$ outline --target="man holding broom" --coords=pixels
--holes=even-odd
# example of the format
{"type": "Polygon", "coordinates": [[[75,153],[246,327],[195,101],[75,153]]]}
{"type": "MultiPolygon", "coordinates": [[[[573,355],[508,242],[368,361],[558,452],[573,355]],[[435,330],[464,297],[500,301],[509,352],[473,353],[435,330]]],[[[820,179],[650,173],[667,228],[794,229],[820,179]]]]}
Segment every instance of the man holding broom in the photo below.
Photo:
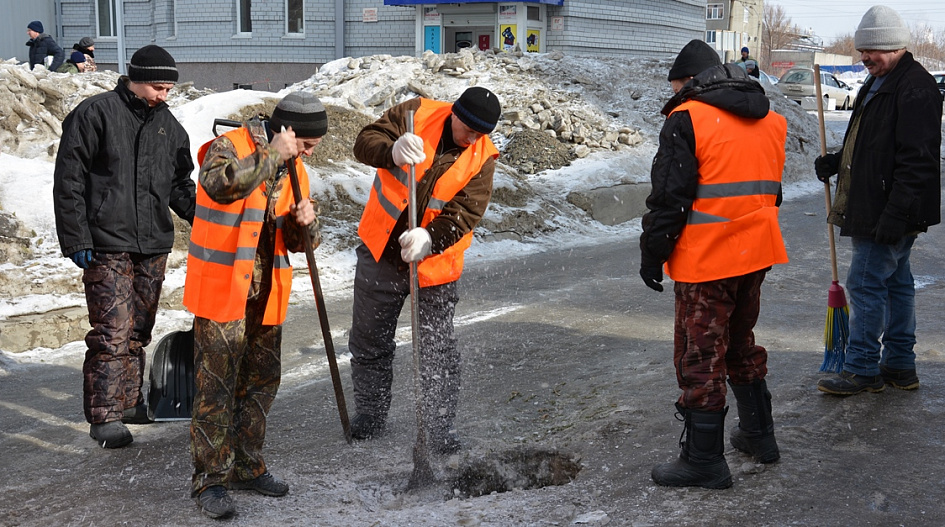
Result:
{"type": "Polygon", "coordinates": [[[835,198],[827,222],[840,227],[840,235],[851,237],[853,252],[846,283],[852,312],[849,343],[840,375],[819,381],[818,390],[835,395],[853,395],[864,391],[881,392],[887,384],[909,391],[920,386],[915,363],[915,289],[910,267],[910,253],[917,234],[940,222],[942,98],[931,75],[905,50],[911,39],[910,31],[896,11],[882,5],[871,7],[863,17],[854,35],[855,45],[871,77],[858,94],[841,151],[815,159],[816,175],[822,181],[839,172],[835,198]]]}
{"type": "Polygon", "coordinates": [[[365,127],[358,135],[353,151],[358,160],[378,169],[358,230],[362,243],[358,248],[352,323],[349,340],[352,378],[357,413],[351,424],[352,437],[361,440],[383,434],[390,405],[397,320],[410,290],[409,263],[416,262],[419,282],[420,372],[424,421],[429,425],[430,444],[434,453],[449,454],[461,448],[454,427],[460,382],[460,357],[453,331],[453,317],[457,300],[457,282],[463,270],[463,255],[472,242],[473,231],[485,212],[491,198],[495,163],[499,152],[488,137],[502,115],[497,95],[482,87],[470,87],[453,103],[414,98],[389,109],[375,122],[365,127]],[[408,165],[415,165],[418,227],[408,230],[408,165]],[[408,115],[414,113],[414,133],[409,133],[408,115]]]}
{"type": "Polygon", "coordinates": [[[766,386],[767,350],[755,343],[753,329],[759,316],[761,287],[767,271],[775,264],[788,262],[777,220],[787,127],[785,118],[770,110],[764,89],[735,64],[722,65],[716,51],[700,40],[693,40],[680,51],[667,77],[676,93],[662,109],[667,118],[660,133],[659,148],[651,168],[652,189],[642,221],[640,276],[649,288],[662,292],[663,266],[674,281],[676,309],[674,355],[678,385],[683,391],[675,405],[685,424],[685,439],[678,460],[653,467],[652,478],[658,485],[727,488],[733,483],[724,454],[724,424],[726,413],[726,379],[735,395],[740,423],[731,436],[732,445],[763,463],[773,463],[780,458],[771,415],[771,395],[766,386]],[[739,158],[747,149],[760,161],[747,170],[739,158]]]}

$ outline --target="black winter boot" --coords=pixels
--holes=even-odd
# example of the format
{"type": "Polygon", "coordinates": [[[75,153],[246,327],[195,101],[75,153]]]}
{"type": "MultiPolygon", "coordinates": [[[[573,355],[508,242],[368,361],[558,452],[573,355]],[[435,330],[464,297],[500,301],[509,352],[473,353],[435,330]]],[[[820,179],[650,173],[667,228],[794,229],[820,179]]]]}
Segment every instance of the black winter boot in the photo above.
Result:
{"type": "Polygon", "coordinates": [[[686,409],[677,402],[676,407],[684,422],[684,430],[680,440],[681,452],[679,458],[672,462],[655,466],[651,474],[652,478],[658,485],[678,487],[687,486],[694,486],[713,489],[723,489],[732,486],[732,477],[724,455],[724,422],[727,409],[721,411],[709,412],[686,409]]]}
{"type": "Polygon", "coordinates": [[[386,416],[379,416],[357,413],[350,423],[350,429],[352,438],[358,440],[371,439],[383,435],[386,427],[386,416]]]}
{"type": "Polygon", "coordinates": [[[767,464],[777,462],[780,457],[778,446],[775,439],[773,422],[771,410],[771,395],[766,386],[766,382],[763,378],[748,385],[730,385],[736,400],[739,419],[739,423],[732,432],[730,439],[732,446],[739,451],[752,455],[758,462],[767,464]]]}

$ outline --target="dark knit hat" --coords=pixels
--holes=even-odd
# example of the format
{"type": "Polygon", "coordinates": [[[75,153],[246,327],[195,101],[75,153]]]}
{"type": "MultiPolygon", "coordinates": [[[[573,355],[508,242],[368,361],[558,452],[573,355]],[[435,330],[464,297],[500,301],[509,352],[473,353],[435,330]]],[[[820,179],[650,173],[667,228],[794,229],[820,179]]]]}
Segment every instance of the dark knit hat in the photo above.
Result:
{"type": "Polygon", "coordinates": [[[128,77],[132,82],[154,84],[162,84],[166,83],[173,84],[177,83],[179,76],[175,60],[166,50],[156,45],[147,45],[136,51],[132,57],[128,70],[128,77]]]}
{"type": "Polygon", "coordinates": [[[29,23],[27,28],[38,33],[44,33],[44,27],[41,21],[35,20],[29,23]]]}
{"type": "Polygon", "coordinates": [[[80,46],[84,48],[88,48],[95,45],[94,39],[91,37],[86,36],[86,37],[81,38],[78,43],[78,46],[80,46]]]}
{"type": "Polygon", "coordinates": [[[478,87],[469,87],[453,104],[452,109],[454,114],[468,127],[482,134],[488,134],[493,131],[501,115],[501,106],[497,96],[486,88],[478,87]]]}
{"type": "Polygon", "coordinates": [[[73,51],[70,57],[70,61],[76,64],[83,63],[86,61],[85,55],[79,51],[73,51]]]}
{"type": "Polygon", "coordinates": [[[326,110],[318,98],[310,93],[298,91],[288,94],[277,104],[269,121],[271,132],[280,133],[283,127],[287,128],[291,127],[298,138],[316,138],[324,136],[328,130],[328,119],[326,110]]]}
{"type": "Polygon", "coordinates": [[[862,18],[854,34],[854,44],[856,50],[878,50],[893,51],[906,48],[911,43],[911,32],[897,12],[889,7],[881,5],[877,5],[870,8],[862,18]]]}
{"type": "Polygon", "coordinates": [[[668,80],[671,81],[688,77],[694,76],[711,67],[721,65],[721,62],[718,54],[715,50],[702,40],[694,39],[684,46],[675,60],[668,74],[668,80]]]}
{"type": "Polygon", "coordinates": [[[740,51],[743,53],[750,53],[750,51],[748,47],[742,47],[740,51]]]}

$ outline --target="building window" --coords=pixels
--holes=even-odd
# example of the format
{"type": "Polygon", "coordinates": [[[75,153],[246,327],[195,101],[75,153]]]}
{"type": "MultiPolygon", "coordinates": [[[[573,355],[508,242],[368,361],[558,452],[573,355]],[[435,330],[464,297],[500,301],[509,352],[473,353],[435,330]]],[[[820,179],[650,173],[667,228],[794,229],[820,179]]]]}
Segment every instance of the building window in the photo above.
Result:
{"type": "Polygon", "coordinates": [[[304,15],[303,0],[286,0],[286,19],[287,23],[286,32],[289,34],[300,34],[304,33],[304,15]]]}
{"type": "Polygon", "coordinates": [[[527,6],[527,20],[540,21],[540,8],[536,6],[527,6]]]}
{"type": "Polygon", "coordinates": [[[237,23],[238,33],[252,33],[251,7],[251,0],[237,0],[237,23]]]}
{"type": "Polygon", "coordinates": [[[705,42],[709,44],[715,44],[717,39],[716,32],[715,30],[710,30],[705,32],[705,42]]]}
{"type": "Polygon", "coordinates": [[[177,24],[175,8],[176,0],[167,0],[167,16],[168,38],[176,38],[177,34],[177,24]]]}
{"type": "Polygon", "coordinates": [[[706,20],[721,20],[723,17],[723,4],[719,3],[708,3],[706,10],[706,20]]]}
{"type": "Polygon", "coordinates": [[[743,19],[743,23],[747,25],[749,23],[750,17],[750,12],[748,7],[746,6],[744,9],[743,19]]]}
{"type": "Polygon", "coordinates": [[[117,20],[116,4],[116,0],[96,0],[98,32],[98,37],[117,37],[116,18],[117,20]]]}

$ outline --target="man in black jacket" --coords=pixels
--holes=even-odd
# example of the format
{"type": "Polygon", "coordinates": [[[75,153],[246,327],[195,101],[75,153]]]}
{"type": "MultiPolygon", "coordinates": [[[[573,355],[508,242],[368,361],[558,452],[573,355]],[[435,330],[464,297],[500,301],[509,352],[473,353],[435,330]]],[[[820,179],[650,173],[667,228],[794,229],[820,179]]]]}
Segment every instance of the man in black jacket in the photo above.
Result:
{"type": "Polygon", "coordinates": [[[169,209],[190,223],[195,213],[195,184],[191,178],[193,166],[188,135],[164,101],[179,77],[175,61],[166,50],[151,44],[136,51],[131,60],[127,77],[120,78],[115,90],[85,99],[66,117],[54,172],[54,204],[57,232],[62,253],[84,270],[83,279],[92,329],[85,338],[88,349],[83,367],[85,417],[91,425],[90,435],[105,448],[120,448],[132,442],[132,435],[122,422],[135,423],[148,422],[141,390],[145,365],[145,348],[150,341],[164,276],[166,260],[174,241],[174,225],[169,209]]]}
{"type": "Polygon", "coordinates": [[[917,234],[940,222],[942,97],[932,76],[905,49],[911,39],[910,31],[896,12],[885,6],[873,6],[863,17],[853,38],[871,78],[858,93],[841,151],[815,159],[816,176],[822,181],[839,172],[835,201],[827,221],[841,228],[840,235],[852,238],[853,253],[846,284],[852,310],[849,344],[840,376],[819,381],[818,390],[835,395],[851,395],[865,391],[880,392],[887,384],[909,391],[919,386],[915,363],[915,289],[910,267],[910,253],[917,234]]]}
{"type": "Polygon", "coordinates": [[[38,64],[45,66],[45,60],[47,56],[53,56],[52,61],[48,69],[55,72],[63,63],[65,59],[64,52],[61,48],[50,35],[44,33],[44,27],[41,21],[36,20],[29,23],[27,27],[27,33],[30,39],[26,44],[29,48],[29,63],[31,69],[38,64]]]}

